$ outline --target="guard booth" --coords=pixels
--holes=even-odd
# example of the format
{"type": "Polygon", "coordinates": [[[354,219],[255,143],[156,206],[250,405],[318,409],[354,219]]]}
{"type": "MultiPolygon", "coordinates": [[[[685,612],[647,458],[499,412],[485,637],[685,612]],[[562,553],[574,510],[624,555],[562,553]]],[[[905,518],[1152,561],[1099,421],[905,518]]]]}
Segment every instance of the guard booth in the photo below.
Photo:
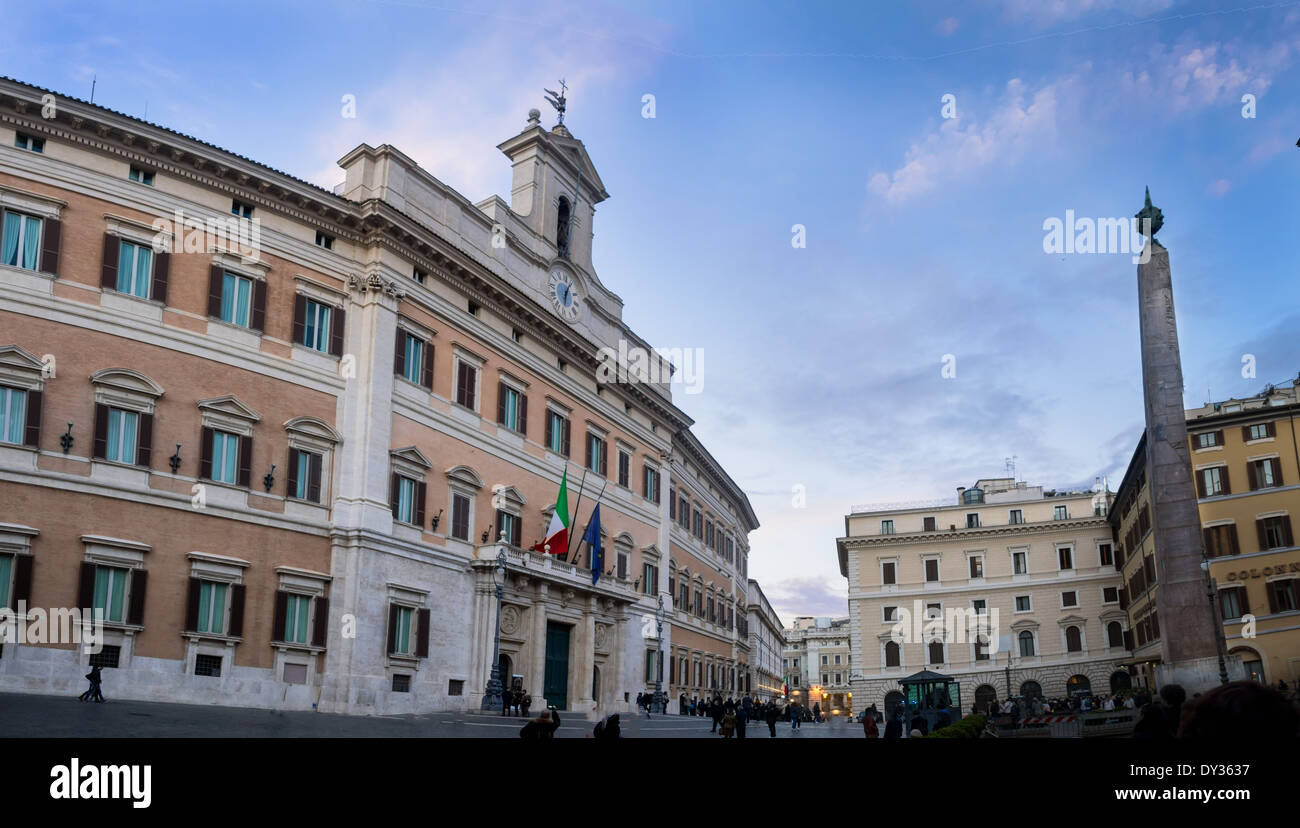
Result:
{"type": "Polygon", "coordinates": [[[950,677],[927,670],[923,670],[899,681],[904,696],[903,709],[903,734],[906,738],[910,733],[912,721],[919,715],[927,722],[928,733],[940,727],[954,723],[962,718],[962,707],[960,695],[960,683],[950,677]]]}

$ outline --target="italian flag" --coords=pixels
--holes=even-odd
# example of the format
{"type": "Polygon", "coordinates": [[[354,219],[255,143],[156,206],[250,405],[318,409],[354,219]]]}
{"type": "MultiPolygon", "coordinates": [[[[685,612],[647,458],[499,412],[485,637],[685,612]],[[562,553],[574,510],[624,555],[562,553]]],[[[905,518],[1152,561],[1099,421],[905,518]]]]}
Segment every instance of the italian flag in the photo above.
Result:
{"type": "Polygon", "coordinates": [[[533,547],[533,551],[540,552],[546,552],[546,546],[550,545],[550,554],[567,555],[569,540],[569,529],[570,519],[568,514],[567,495],[567,468],[562,478],[555,506],[547,532],[545,540],[533,547]]]}

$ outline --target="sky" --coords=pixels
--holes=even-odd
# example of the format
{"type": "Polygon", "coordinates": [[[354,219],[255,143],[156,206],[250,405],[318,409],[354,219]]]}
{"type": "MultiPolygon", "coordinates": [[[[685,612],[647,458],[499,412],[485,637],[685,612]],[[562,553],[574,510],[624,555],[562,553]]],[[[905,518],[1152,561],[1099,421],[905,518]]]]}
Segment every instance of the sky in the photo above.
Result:
{"type": "Polygon", "coordinates": [[[1166,222],[1158,237],[1171,254],[1187,405],[1257,393],[1300,373],[1300,210],[1300,3],[1019,0],[894,3],[484,2],[401,0],[165,4],[51,0],[9,8],[0,35],[0,73],[86,100],[146,118],[329,188],[343,180],[336,161],[360,142],[394,145],[473,201],[510,192],[510,167],[495,145],[521,131],[533,106],[555,123],[541,90],[569,84],[568,128],[584,142],[611,196],[596,210],[594,255],[598,278],[625,301],[624,320],[653,346],[698,349],[704,364],[697,393],[674,392],[700,439],[746,492],[763,526],[752,534],[750,571],[781,616],[848,614],[834,543],[853,505],[950,498],[980,477],[1002,476],[1012,456],[1018,478],[1051,488],[1090,488],[1099,475],[1117,486],[1144,425],[1134,263],[1127,253],[1053,253],[1043,249],[1047,219],[1132,217],[1148,187],[1166,222]],[[357,117],[342,117],[349,94],[357,117]]]}

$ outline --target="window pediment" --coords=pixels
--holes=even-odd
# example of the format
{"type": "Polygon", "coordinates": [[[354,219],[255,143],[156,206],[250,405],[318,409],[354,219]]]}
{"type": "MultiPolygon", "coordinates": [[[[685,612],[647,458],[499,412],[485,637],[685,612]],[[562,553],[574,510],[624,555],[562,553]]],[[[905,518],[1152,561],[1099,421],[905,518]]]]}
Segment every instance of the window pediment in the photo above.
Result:
{"type": "Polygon", "coordinates": [[[477,490],[483,488],[485,484],[480,475],[473,469],[465,465],[458,465],[446,470],[445,474],[451,483],[458,483],[464,486],[477,490]]]}
{"type": "Polygon", "coordinates": [[[304,416],[291,419],[284,423],[285,430],[295,436],[338,444],[342,439],[342,435],[326,422],[317,418],[304,416]]]}
{"type": "Polygon", "coordinates": [[[43,390],[45,364],[39,359],[16,345],[0,346],[0,382],[29,390],[43,390]]]}
{"type": "Polygon", "coordinates": [[[407,471],[418,477],[422,477],[433,465],[418,448],[413,445],[390,451],[390,457],[393,462],[395,470],[402,471],[407,471]]]}
{"type": "Polygon", "coordinates": [[[251,423],[260,421],[261,417],[258,413],[232,395],[200,401],[196,404],[206,414],[230,417],[245,420],[251,423]]]}
{"type": "Polygon", "coordinates": [[[508,486],[494,485],[492,490],[494,505],[503,501],[506,506],[511,508],[516,511],[526,504],[526,498],[520,493],[516,487],[512,485],[508,486]]]}

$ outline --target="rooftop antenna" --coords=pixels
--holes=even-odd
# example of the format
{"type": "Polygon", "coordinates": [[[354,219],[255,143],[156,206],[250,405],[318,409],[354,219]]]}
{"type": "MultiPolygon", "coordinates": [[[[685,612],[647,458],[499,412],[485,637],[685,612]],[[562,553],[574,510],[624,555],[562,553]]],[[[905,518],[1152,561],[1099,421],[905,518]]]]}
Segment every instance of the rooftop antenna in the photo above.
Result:
{"type": "Polygon", "coordinates": [[[92,75],[92,90],[90,98],[90,103],[94,103],[95,88],[97,80],[97,75],[92,75]]]}

